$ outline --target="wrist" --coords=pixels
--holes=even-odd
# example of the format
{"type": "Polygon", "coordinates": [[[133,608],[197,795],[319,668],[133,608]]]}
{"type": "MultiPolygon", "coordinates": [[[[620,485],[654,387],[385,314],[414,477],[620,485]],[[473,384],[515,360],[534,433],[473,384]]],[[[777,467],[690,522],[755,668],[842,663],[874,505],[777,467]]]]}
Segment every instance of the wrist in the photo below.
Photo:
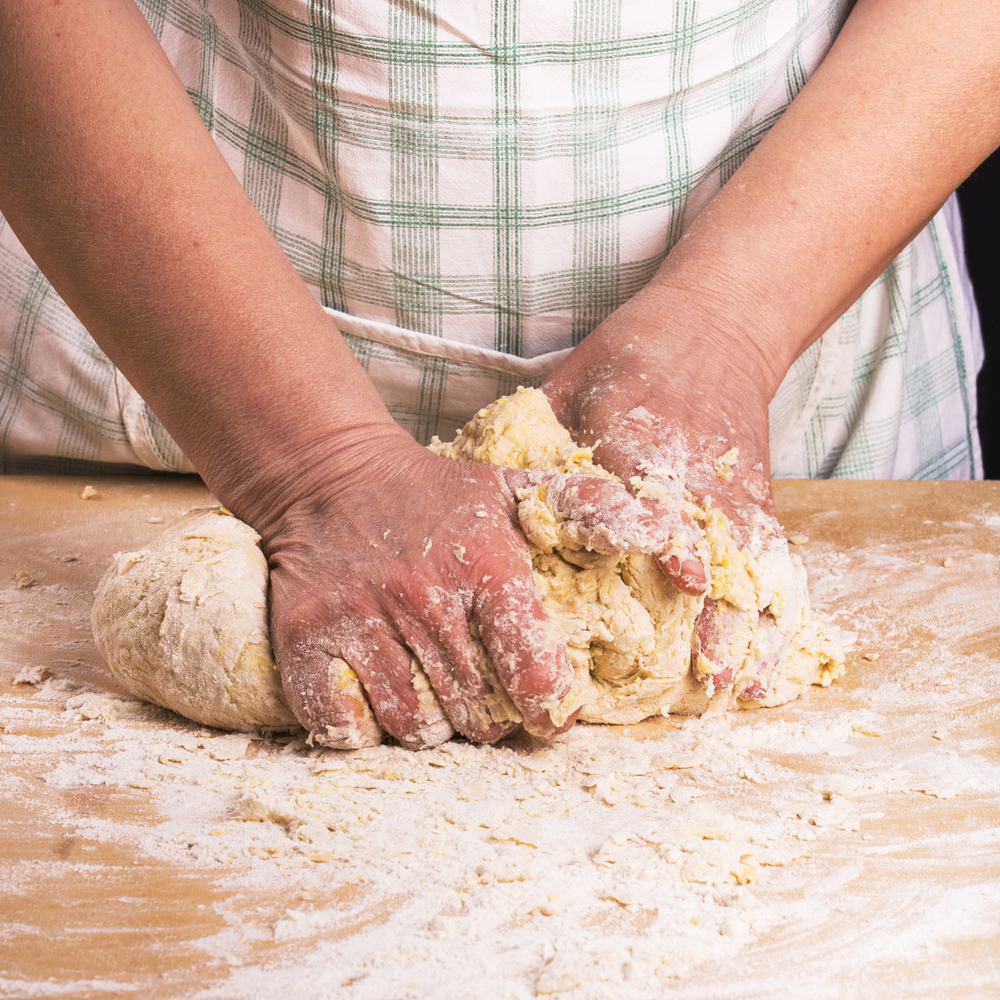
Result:
{"type": "Polygon", "coordinates": [[[265,448],[245,461],[226,463],[204,478],[221,502],[264,535],[295,506],[320,507],[364,483],[369,487],[383,480],[395,462],[406,455],[409,447],[418,448],[415,442],[391,420],[388,424],[380,422],[357,423],[350,427],[315,431],[310,437],[265,448]]]}
{"type": "Polygon", "coordinates": [[[784,374],[780,362],[774,362],[728,318],[712,307],[708,298],[664,283],[646,287],[598,326],[571,354],[544,386],[558,416],[566,425],[579,431],[586,422],[584,414],[595,412],[594,400],[600,395],[609,398],[609,418],[613,419],[619,401],[631,398],[655,412],[661,404],[693,425],[712,415],[732,426],[746,426],[762,419],[766,427],[767,406],[784,374]]]}
{"type": "Polygon", "coordinates": [[[719,393],[769,403],[799,351],[797,345],[773,336],[765,319],[740,306],[748,299],[731,280],[723,287],[704,277],[695,283],[685,275],[668,274],[648,286],[627,304],[630,314],[640,311],[648,316],[649,340],[658,340],[686,374],[699,377],[701,381],[718,387],[719,393]]]}
{"type": "Polygon", "coordinates": [[[344,480],[362,472],[382,454],[419,446],[392,418],[360,365],[327,317],[321,313],[306,323],[279,316],[270,323],[247,323],[235,332],[226,321],[174,340],[174,349],[157,357],[145,356],[126,373],[221,502],[259,530],[265,518],[321,482],[344,480]],[[254,326],[275,330],[270,336],[255,332],[254,326]]]}

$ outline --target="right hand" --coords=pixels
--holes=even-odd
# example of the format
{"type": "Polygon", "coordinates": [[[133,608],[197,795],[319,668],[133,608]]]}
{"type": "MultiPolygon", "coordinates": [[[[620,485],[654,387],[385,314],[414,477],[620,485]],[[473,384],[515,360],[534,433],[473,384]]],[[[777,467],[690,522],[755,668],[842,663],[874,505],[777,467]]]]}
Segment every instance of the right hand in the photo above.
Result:
{"type": "MultiPolygon", "coordinates": [[[[327,461],[284,481],[280,490],[257,491],[268,503],[234,510],[260,532],[270,568],[272,644],[290,706],[316,742],[343,750],[381,742],[382,730],[412,749],[436,746],[457,731],[475,742],[494,742],[514,729],[519,718],[534,735],[551,736],[573,725],[579,705],[572,700],[573,672],[560,637],[544,613],[531,570],[529,547],[517,519],[517,490],[538,481],[539,474],[438,458],[400,431],[387,428],[350,461],[338,455],[336,474],[327,461]],[[492,680],[469,630],[475,628],[496,670],[492,680]]],[[[599,538],[596,544],[649,552],[665,544],[655,520],[616,482],[551,476],[560,507],[585,533],[611,526],[613,539],[599,538]]]]}
{"type": "Polygon", "coordinates": [[[686,317],[665,319],[655,306],[655,293],[644,289],[595,329],[565,360],[543,386],[558,417],[580,443],[593,446],[596,460],[630,486],[673,540],[660,566],[676,588],[693,595],[707,594],[693,632],[692,671],[709,696],[726,690],[748,700],[766,700],[790,638],[802,620],[803,602],[799,578],[775,515],[769,477],[768,403],[776,377],[761,366],[755,366],[749,343],[733,342],[693,310],[686,317]],[[704,516],[691,502],[723,514],[732,542],[732,556],[720,561],[740,568],[748,555],[755,577],[719,568],[709,582],[703,566],[707,546],[697,521],[704,516]],[[719,465],[728,452],[732,463],[719,465]]]}

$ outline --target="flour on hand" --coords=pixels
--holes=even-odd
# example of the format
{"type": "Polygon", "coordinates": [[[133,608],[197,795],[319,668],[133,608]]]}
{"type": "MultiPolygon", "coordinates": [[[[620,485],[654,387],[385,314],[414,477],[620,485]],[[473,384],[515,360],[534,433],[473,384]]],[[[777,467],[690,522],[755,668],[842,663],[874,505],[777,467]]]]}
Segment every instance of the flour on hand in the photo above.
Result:
{"type": "MultiPolygon", "coordinates": [[[[827,685],[844,670],[844,658],[837,632],[811,613],[802,559],[789,553],[784,538],[772,538],[751,551],[737,547],[724,512],[689,500],[679,503],[703,531],[711,584],[708,599],[725,610],[730,633],[724,637],[743,664],[725,685],[711,672],[717,668],[699,652],[695,625],[705,608],[706,596],[691,596],[675,588],[661,571],[653,554],[598,553],[583,543],[576,525],[566,519],[552,499],[550,486],[540,485],[519,491],[519,519],[532,548],[533,571],[546,613],[562,632],[581,688],[582,721],[627,724],[658,714],[701,714],[711,705],[714,710],[784,704],[810,684],[827,685]]],[[[580,447],[558,422],[543,391],[521,389],[481,410],[450,444],[434,440],[429,448],[444,457],[546,472],[616,478],[593,461],[592,449],[580,447]]],[[[663,490],[654,479],[635,479],[636,496],[657,495],[663,490]]],[[[728,469],[736,452],[720,460],[728,469]]]]}

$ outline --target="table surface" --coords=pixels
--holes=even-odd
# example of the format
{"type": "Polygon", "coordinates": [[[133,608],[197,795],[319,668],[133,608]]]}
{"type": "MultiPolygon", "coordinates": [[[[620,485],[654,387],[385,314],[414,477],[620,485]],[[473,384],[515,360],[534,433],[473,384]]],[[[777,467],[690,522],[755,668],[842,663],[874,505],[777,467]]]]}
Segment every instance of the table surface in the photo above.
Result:
{"type": "Polygon", "coordinates": [[[494,749],[458,744],[412,756],[393,747],[346,757],[286,740],[230,738],[132,700],[111,680],[88,628],[91,596],[114,551],[141,548],[176,515],[211,499],[195,477],[5,477],[0,486],[0,997],[263,997],[287,987],[322,997],[654,997],[874,997],[994,997],[1000,994],[1000,608],[1000,483],[777,482],[778,516],[808,568],[814,605],[856,637],[845,678],[783,707],[708,720],[659,719],[626,728],[580,726],[555,745],[521,737],[494,749]],[[730,879],[687,874],[661,886],[661,910],[649,902],[680,856],[702,860],[743,840],[757,844],[751,886],[730,879]],[[693,855],[686,837],[707,815],[716,826],[693,855]],[[693,914],[679,931],[669,907],[693,914]],[[726,924],[724,906],[746,915],[726,924]]]}

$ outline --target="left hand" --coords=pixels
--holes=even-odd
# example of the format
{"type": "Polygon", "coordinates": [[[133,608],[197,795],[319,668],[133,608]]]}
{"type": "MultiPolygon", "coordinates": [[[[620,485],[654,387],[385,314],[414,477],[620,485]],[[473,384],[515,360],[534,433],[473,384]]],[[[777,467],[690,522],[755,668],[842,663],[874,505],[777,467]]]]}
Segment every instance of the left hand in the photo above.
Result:
{"type": "MultiPolygon", "coordinates": [[[[705,593],[707,586],[694,551],[702,532],[685,511],[686,498],[700,505],[707,500],[728,518],[735,545],[755,556],[764,569],[764,588],[777,580],[798,581],[775,513],[769,479],[768,406],[773,375],[753,364],[753,350],[733,344],[729,337],[693,312],[684,320],[659,316],[649,294],[641,292],[590,333],[543,386],[559,419],[581,443],[595,448],[595,459],[644,497],[643,504],[676,533],[688,535],[688,555],[660,563],[671,582],[689,594],[705,593]],[[719,462],[729,452],[731,461],[719,462]]],[[[797,617],[796,608],[788,607],[778,623],[772,615],[714,600],[710,592],[697,623],[693,654],[695,672],[710,694],[735,687],[741,698],[764,699],[797,617]]]]}

